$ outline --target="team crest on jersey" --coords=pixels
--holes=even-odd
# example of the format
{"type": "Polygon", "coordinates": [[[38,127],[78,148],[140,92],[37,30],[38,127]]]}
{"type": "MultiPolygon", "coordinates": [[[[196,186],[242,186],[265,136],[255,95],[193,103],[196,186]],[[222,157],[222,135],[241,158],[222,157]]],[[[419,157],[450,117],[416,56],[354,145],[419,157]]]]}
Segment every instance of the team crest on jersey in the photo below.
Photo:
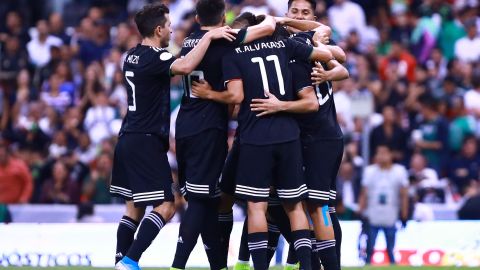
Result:
{"type": "Polygon", "coordinates": [[[174,56],[170,53],[168,52],[164,52],[160,54],[160,60],[165,61],[169,60],[174,56]]]}

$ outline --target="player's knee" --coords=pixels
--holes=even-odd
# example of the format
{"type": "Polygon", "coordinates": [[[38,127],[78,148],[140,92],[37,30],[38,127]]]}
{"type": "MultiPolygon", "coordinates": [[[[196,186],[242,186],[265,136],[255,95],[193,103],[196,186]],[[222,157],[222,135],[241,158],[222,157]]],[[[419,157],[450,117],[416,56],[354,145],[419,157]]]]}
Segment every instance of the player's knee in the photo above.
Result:
{"type": "Polygon", "coordinates": [[[125,215],[134,220],[138,222],[142,219],[145,213],[145,207],[135,207],[133,201],[127,201],[125,215]]]}
{"type": "Polygon", "coordinates": [[[166,221],[168,221],[174,216],[175,212],[175,206],[174,202],[163,202],[163,203],[159,205],[154,207],[153,211],[154,211],[161,215],[165,220],[166,221]]]}
{"type": "Polygon", "coordinates": [[[267,211],[268,203],[266,202],[252,202],[250,201],[247,203],[248,213],[249,216],[254,215],[261,215],[261,214],[265,215],[267,211]]]}
{"type": "Polygon", "coordinates": [[[321,215],[325,208],[328,209],[328,202],[320,201],[316,201],[314,202],[308,202],[307,206],[309,214],[313,216],[314,215],[321,215]]]}

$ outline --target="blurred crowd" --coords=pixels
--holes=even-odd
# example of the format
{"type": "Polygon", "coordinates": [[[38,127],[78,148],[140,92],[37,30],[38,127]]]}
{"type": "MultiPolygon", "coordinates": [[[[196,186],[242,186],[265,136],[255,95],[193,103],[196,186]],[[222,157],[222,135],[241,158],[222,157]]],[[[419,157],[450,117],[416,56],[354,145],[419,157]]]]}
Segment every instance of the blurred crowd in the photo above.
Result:
{"type": "MultiPolygon", "coordinates": [[[[393,149],[395,162],[404,165],[409,171],[410,199],[418,205],[465,203],[479,197],[480,79],[480,6],[478,0],[318,0],[316,14],[319,21],[330,26],[333,30],[332,39],[346,51],[350,79],[335,84],[335,98],[339,122],[345,135],[346,148],[337,183],[339,199],[338,212],[345,219],[353,218],[357,205],[363,167],[371,163],[377,144],[387,144],[393,149]]],[[[0,6],[0,203],[52,203],[75,204],[83,202],[99,204],[115,203],[108,192],[114,146],[119,128],[128,106],[121,68],[125,51],[141,42],[131,16],[144,5],[153,1],[141,0],[2,0],[0,6]]],[[[178,53],[184,38],[199,25],[195,24],[194,0],[163,0],[169,5],[174,31],[169,49],[173,54],[178,53]]],[[[281,16],[287,11],[287,0],[228,0],[227,24],[243,11],[281,16]]],[[[181,77],[172,78],[172,120],[183,92],[181,77]]],[[[175,172],[175,144],[172,138],[170,157],[172,167],[175,172]]],[[[428,219],[428,210],[417,213],[418,219],[428,219]]]]}

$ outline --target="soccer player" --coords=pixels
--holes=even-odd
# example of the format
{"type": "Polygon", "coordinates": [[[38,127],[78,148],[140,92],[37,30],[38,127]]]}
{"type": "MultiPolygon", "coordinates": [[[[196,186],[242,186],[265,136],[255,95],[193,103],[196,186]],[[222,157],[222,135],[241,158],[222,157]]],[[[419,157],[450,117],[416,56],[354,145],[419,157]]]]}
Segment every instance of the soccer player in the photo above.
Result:
{"type": "MultiPolygon", "coordinates": [[[[331,60],[332,55],[326,47],[313,48],[290,39],[276,40],[271,36],[236,48],[223,59],[224,78],[228,90],[224,92],[209,92],[208,97],[215,100],[221,100],[227,103],[241,103],[239,118],[240,133],[239,138],[241,144],[236,179],[237,180],[235,194],[240,198],[248,201],[248,242],[255,269],[268,269],[267,252],[267,245],[268,239],[266,214],[268,197],[270,192],[270,186],[274,186],[290,220],[292,233],[292,241],[295,247],[302,269],[311,269],[310,255],[311,251],[310,233],[307,219],[300,201],[307,196],[307,190],[303,181],[299,135],[299,130],[296,122],[289,114],[279,114],[266,117],[257,117],[255,112],[251,111],[250,106],[252,99],[263,98],[275,95],[290,101],[294,95],[291,85],[291,75],[288,66],[288,62],[293,59],[299,61],[322,60],[327,62],[331,60]]],[[[317,109],[318,105],[314,96],[312,96],[312,107],[302,107],[306,111],[313,111],[317,109]]]]}
{"type": "MultiPolygon", "coordinates": [[[[181,192],[188,199],[188,206],[183,218],[180,228],[175,257],[171,269],[184,269],[190,254],[196,243],[200,233],[210,262],[210,268],[216,270],[227,267],[228,238],[221,247],[217,224],[218,220],[218,197],[219,193],[218,184],[227,153],[227,139],[228,105],[198,98],[190,92],[192,82],[203,80],[207,81],[216,91],[224,91],[222,75],[222,58],[235,47],[244,42],[250,42],[257,38],[271,35],[274,31],[276,23],[273,17],[267,17],[262,24],[240,30],[234,43],[223,40],[216,41],[211,44],[203,59],[194,71],[184,77],[184,94],[176,123],[176,150],[179,169],[179,184],[181,192]]],[[[199,0],[196,5],[197,20],[202,27],[184,40],[181,55],[184,56],[197,46],[199,40],[211,30],[223,27],[225,20],[225,0],[199,0]]]]}
{"type": "MultiPolygon", "coordinates": [[[[303,115],[299,115],[298,119],[301,131],[302,148],[306,179],[309,192],[308,209],[313,221],[316,241],[315,251],[317,251],[325,269],[330,270],[340,269],[340,253],[341,229],[335,214],[329,213],[329,206],[334,213],[335,187],[335,181],[343,154],[343,135],[337,121],[331,81],[344,79],[348,77],[348,71],[337,61],[333,59],[324,63],[328,70],[318,63],[315,69],[315,76],[321,78],[322,83],[315,87],[320,107],[319,112],[303,115]],[[339,239],[337,250],[335,237],[339,239]]],[[[295,104],[301,101],[287,102],[278,101],[274,96],[269,99],[255,100],[252,109],[262,113],[258,115],[266,115],[276,112],[301,112],[292,108],[295,104]]],[[[289,5],[289,11],[287,16],[295,19],[314,20],[315,1],[297,0],[290,0],[289,5]]],[[[295,89],[301,89],[312,85],[309,73],[313,66],[299,62],[292,65],[295,89]]],[[[312,44],[316,32],[298,33],[294,38],[306,44],[312,44]]],[[[337,47],[329,46],[333,54],[344,58],[344,53],[337,47]]],[[[325,43],[328,39],[322,38],[325,43]]]]}
{"type": "Polygon", "coordinates": [[[169,14],[169,9],[164,5],[147,5],[135,15],[135,21],[138,29],[143,38],[142,43],[129,51],[125,60],[123,71],[126,81],[128,97],[128,111],[123,121],[115,151],[110,194],[126,199],[126,211],[119,224],[117,234],[116,269],[122,270],[139,269],[138,262],[142,254],[146,250],[158,233],[174,213],[173,195],[171,189],[172,181],[171,170],[167,159],[170,111],[170,75],[175,74],[187,74],[194,70],[204,55],[212,39],[225,38],[229,40],[234,40],[233,31],[226,27],[217,29],[206,34],[199,42],[195,49],[181,59],[176,59],[164,48],[168,46],[171,32],[169,14]],[[137,237],[133,242],[134,235],[148,205],[153,205],[153,210],[142,221],[138,230],[137,237]]]}

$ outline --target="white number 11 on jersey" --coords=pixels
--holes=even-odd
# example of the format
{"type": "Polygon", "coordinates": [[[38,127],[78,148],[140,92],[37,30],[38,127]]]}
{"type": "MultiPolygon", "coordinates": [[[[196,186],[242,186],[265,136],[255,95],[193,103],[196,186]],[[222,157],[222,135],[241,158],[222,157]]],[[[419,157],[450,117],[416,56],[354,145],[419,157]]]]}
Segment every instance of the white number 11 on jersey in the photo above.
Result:
{"type": "MultiPolygon", "coordinates": [[[[283,76],[281,68],[279,59],[277,55],[270,55],[266,57],[267,62],[268,61],[273,61],[275,66],[275,70],[277,74],[279,89],[281,95],[285,95],[285,89],[283,76]]],[[[264,91],[265,93],[269,93],[268,79],[264,61],[263,58],[259,57],[255,57],[250,60],[254,63],[258,63],[260,68],[260,74],[261,74],[264,91]]],[[[266,94],[264,96],[268,97],[266,94]]]]}

